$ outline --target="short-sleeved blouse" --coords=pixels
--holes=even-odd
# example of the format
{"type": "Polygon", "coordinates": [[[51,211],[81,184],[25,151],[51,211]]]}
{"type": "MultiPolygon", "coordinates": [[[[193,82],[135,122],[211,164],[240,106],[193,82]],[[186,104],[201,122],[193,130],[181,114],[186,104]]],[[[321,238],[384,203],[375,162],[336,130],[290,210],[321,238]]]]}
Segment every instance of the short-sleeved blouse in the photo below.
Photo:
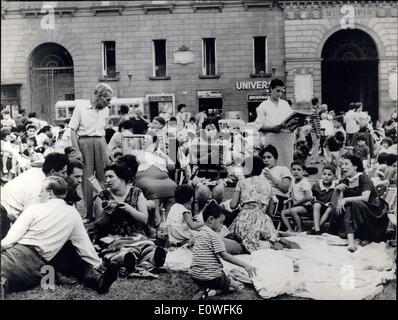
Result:
{"type": "Polygon", "coordinates": [[[255,176],[239,181],[235,189],[236,191],[240,191],[240,201],[242,204],[250,202],[255,202],[263,204],[268,205],[271,198],[272,198],[273,194],[271,185],[267,179],[262,175],[258,176],[255,176]]]}
{"type": "Polygon", "coordinates": [[[364,191],[371,191],[368,203],[374,205],[379,205],[379,199],[372,181],[368,175],[363,173],[358,175],[355,179],[351,179],[345,178],[339,182],[345,184],[349,187],[343,192],[344,197],[354,197],[361,196],[364,191]]]}

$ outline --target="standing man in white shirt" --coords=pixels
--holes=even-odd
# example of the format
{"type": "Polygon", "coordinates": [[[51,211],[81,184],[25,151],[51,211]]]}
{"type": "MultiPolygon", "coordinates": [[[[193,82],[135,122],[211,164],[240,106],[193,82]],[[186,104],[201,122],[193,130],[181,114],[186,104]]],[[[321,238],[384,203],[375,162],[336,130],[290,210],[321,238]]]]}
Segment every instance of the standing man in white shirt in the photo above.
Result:
{"type": "Polygon", "coordinates": [[[294,138],[295,137],[294,132],[283,128],[282,123],[286,118],[294,112],[289,105],[287,101],[280,99],[284,91],[284,82],[279,79],[273,79],[270,83],[270,89],[271,93],[269,99],[261,103],[256,109],[257,115],[255,122],[261,134],[261,142],[264,147],[270,144],[275,146],[279,155],[279,165],[289,167],[293,160],[294,138]]]}
{"type": "Polygon", "coordinates": [[[11,222],[15,222],[22,212],[30,205],[39,202],[39,197],[42,183],[46,177],[53,176],[57,176],[65,179],[67,176],[67,166],[69,161],[66,155],[59,153],[50,153],[45,159],[42,168],[32,168],[24,172],[10,181],[1,188],[1,203],[0,207],[1,219],[1,232],[0,237],[3,238],[7,233],[11,222]]]}
{"type": "Polygon", "coordinates": [[[359,125],[357,108],[358,108],[357,104],[353,102],[349,104],[349,110],[344,116],[344,122],[346,125],[346,132],[347,136],[346,141],[346,145],[351,146],[352,144],[352,140],[355,134],[359,131],[360,127],[359,125]]]}
{"type": "Polygon", "coordinates": [[[112,88],[107,84],[101,83],[96,86],[94,93],[94,97],[89,100],[76,100],[76,106],[69,124],[71,131],[71,140],[74,151],[71,156],[84,161],[85,166],[84,169],[84,176],[82,186],[85,202],[87,209],[85,218],[85,222],[89,222],[93,220],[93,193],[86,180],[91,176],[95,174],[96,178],[101,181],[105,180],[104,169],[110,162],[105,136],[105,130],[109,120],[109,110],[108,106],[112,98],[112,88]]]}
{"type": "Polygon", "coordinates": [[[64,179],[57,177],[48,177],[42,182],[40,195],[41,203],[30,205],[12,226],[8,234],[1,242],[1,272],[2,288],[6,293],[16,291],[30,289],[40,284],[42,277],[41,270],[44,265],[52,265],[56,270],[69,268],[74,270],[73,274],[88,287],[96,289],[98,293],[107,293],[111,284],[117,279],[117,268],[112,266],[101,273],[99,270],[102,265],[102,261],[98,256],[90,240],[78,211],[73,207],[66,204],[64,200],[67,192],[67,185],[64,179]],[[58,256],[66,253],[65,245],[74,248],[74,255],[69,254],[68,259],[63,259],[58,256]],[[59,261],[63,262],[59,266],[59,261]]]}

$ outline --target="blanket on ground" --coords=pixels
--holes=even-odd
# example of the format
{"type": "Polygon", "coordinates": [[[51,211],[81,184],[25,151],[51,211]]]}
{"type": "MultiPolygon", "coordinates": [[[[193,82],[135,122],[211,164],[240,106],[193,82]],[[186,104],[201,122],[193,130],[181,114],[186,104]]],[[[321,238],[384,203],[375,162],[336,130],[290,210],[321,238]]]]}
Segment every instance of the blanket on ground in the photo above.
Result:
{"type": "MultiPolygon", "coordinates": [[[[285,294],[297,297],[316,299],[345,299],[350,300],[371,299],[383,291],[383,284],[390,280],[395,279],[395,250],[384,243],[372,243],[364,247],[359,247],[356,252],[350,253],[346,247],[346,241],[326,233],[320,236],[309,236],[302,233],[296,236],[286,238],[299,244],[302,249],[282,250],[277,251],[270,249],[259,250],[249,255],[237,255],[239,259],[251,264],[257,268],[257,275],[252,278],[254,286],[262,298],[266,299],[285,294]]],[[[165,268],[176,271],[188,271],[192,258],[192,252],[186,248],[179,248],[174,251],[169,252],[166,259],[165,268]]],[[[227,274],[236,268],[244,272],[244,269],[224,261],[224,269],[227,274]]]]}

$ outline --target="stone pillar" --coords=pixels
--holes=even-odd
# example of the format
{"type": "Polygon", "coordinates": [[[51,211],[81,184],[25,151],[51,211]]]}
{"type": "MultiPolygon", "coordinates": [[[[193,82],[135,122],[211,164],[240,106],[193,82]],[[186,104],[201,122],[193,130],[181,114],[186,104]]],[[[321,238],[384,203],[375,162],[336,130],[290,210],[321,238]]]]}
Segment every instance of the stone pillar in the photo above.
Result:
{"type": "Polygon", "coordinates": [[[398,105],[396,95],[394,96],[393,90],[396,90],[397,82],[394,83],[394,76],[396,80],[397,68],[397,61],[396,57],[392,58],[388,57],[384,57],[379,59],[379,95],[380,99],[379,112],[379,116],[380,120],[384,120],[390,117],[393,112],[397,109],[398,105]]]}

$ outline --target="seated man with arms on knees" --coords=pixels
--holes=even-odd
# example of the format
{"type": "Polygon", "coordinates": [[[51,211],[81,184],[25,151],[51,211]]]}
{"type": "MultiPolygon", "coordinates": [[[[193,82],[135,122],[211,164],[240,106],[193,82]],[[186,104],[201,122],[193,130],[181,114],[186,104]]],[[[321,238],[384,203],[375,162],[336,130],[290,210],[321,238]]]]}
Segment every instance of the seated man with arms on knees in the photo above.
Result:
{"type": "Polygon", "coordinates": [[[1,279],[5,292],[10,292],[30,289],[40,284],[42,276],[40,272],[43,266],[51,265],[57,270],[68,270],[75,269],[71,272],[88,287],[96,289],[98,293],[107,293],[111,284],[116,280],[117,270],[113,265],[101,272],[97,269],[103,264],[93,246],[84,227],[82,219],[75,208],[66,204],[64,200],[67,192],[67,183],[60,177],[48,177],[43,182],[40,195],[41,203],[31,205],[24,211],[12,226],[7,235],[1,242],[1,279]]]}
{"type": "Polygon", "coordinates": [[[10,222],[14,222],[17,219],[27,206],[39,202],[39,197],[42,183],[46,177],[53,176],[57,176],[63,178],[67,178],[67,166],[69,162],[68,158],[66,155],[59,153],[52,153],[47,155],[43,164],[42,168],[31,168],[18,176],[1,188],[1,203],[0,208],[2,229],[1,237],[5,237],[8,231],[10,222]]]}

